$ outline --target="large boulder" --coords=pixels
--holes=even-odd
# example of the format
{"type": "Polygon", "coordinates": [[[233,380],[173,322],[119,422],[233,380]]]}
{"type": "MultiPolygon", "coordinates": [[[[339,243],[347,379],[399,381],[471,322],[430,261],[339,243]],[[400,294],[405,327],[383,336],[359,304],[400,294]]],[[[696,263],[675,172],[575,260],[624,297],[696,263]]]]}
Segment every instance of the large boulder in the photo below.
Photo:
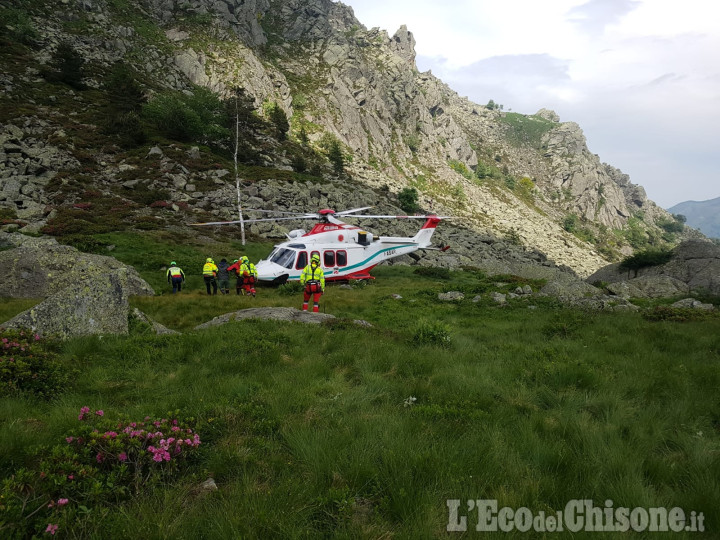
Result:
{"type": "Polygon", "coordinates": [[[46,237],[36,238],[18,234],[1,234],[0,245],[13,246],[13,249],[0,251],[0,297],[23,298],[46,298],[85,279],[99,279],[119,269],[125,269],[127,277],[126,292],[132,296],[151,296],[155,293],[150,285],[142,279],[134,268],[125,265],[112,257],[83,253],[72,247],[59,244],[55,239],[46,237]]]}
{"type": "Polygon", "coordinates": [[[620,269],[620,263],[611,264],[602,268],[587,278],[588,283],[602,282],[609,283],[615,283],[626,281],[637,284],[637,278],[644,278],[654,276],[664,276],[678,280],[687,285],[687,289],[681,288],[676,291],[670,291],[669,296],[686,293],[689,289],[707,292],[716,295],[720,295],[720,247],[706,240],[690,240],[682,243],[675,248],[671,259],[666,264],[638,269],[637,276],[632,272],[625,271],[620,269]]]}
{"type": "Polygon", "coordinates": [[[566,279],[564,280],[557,280],[551,281],[544,286],[539,292],[540,296],[554,296],[560,298],[588,298],[602,295],[602,291],[595,287],[578,279],[566,279]]]}
{"type": "Polygon", "coordinates": [[[690,287],[685,282],[667,275],[647,275],[630,280],[626,282],[639,291],[639,297],[652,298],[663,298],[676,296],[686,294],[690,291],[690,287]]]}
{"type": "Polygon", "coordinates": [[[209,321],[196,326],[195,331],[222,325],[232,321],[248,319],[259,319],[318,324],[326,320],[336,318],[330,314],[301,311],[295,308],[285,307],[263,307],[259,308],[252,308],[224,314],[216,317],[209,321]]]}
{"type": "Polygon", "coordinates": [[[131,281],[128,269],[120,268],[97,276],[79,275],[76,282],[50,296],[41,303],[1,325],[8,328],[28,328],[41,335],[52,335],[63,338],[96,334],[128,334],[128,293],[131,288],[131,281]]]}

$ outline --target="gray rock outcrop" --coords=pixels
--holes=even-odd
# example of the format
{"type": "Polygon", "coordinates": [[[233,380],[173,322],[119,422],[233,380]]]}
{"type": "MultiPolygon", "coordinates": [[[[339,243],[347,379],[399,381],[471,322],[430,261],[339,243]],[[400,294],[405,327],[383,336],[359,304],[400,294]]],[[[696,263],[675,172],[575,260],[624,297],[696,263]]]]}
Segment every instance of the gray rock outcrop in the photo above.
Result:
{"type": "Polygon", "coordinates": [[[150,285],[142,279],[134,268],[125,265],[112,257],[83,253],[72,247],[59,244],[55,239],[46,237],[37,238],[16,234],[0,233],[0,244],[17,246],[15,248],[0,252],[0,297],[23,298],[44,298],[52,295],[83,280],[101,279],[105,275],[121,269],[126,271],[126,292],[132,296],[151,296],[155,293],[150,285]]]}
{"type": "Polygon", "coordinates": [[[77,281],[60,291],[53,294],[41,303],[2,324],[8,328],[28,328],[41,335],[51,335],[64,338],[97,334],[128,334],[128,293],[131,287],[129,272],[124,267],[97,276],[79,275],[77,281]]]}
{"type": "Polygon", "coordinates": [[[676,302],[672,304],[672,307],[679,308],[686,308],[703,310],[708,311],[714,311],[716,307],[712,304],[704,303],[693,298],[686,298],[676,302]]]}
{"type": "Polygon", "coordinates": [[[588,283],[601,282],[610,283],[627,282],[635,286],[642,285],[647,289],[659,285],[662,281],[648,279],[662,276],[676,281],[665,279],[664,284],[675,288],[675,291],[668,289],[668,296],[686,293],[690,290],[699,290],[715,295],[720,295],[720,247],[708,241],[700,240],[688,240],[675,247],[671,260],[662,265],[654,266],[638,269],[637,278],[632,273],[620,270],[620,263],[609,265],[597,271],[587,278],[588,283]],[[682,282],[683,286],[678,285],[677,281],[682,282]],[[644,280],[639,278],[649,278],[644,280]]]}
{"type": "Polygon", "coordinates": [[[330,314],[306,312],[294,308],[284,307],[263,307],[261,308],[252,308],[224,314],[216,317],[209,321],[196,326],[194,330],[201,330],[229,323],[229,322],[250,319],[259,319],[292,322],[297,322],[309,324],[319,324],[326,320],[335,319],[335,316],[330,314]]]}

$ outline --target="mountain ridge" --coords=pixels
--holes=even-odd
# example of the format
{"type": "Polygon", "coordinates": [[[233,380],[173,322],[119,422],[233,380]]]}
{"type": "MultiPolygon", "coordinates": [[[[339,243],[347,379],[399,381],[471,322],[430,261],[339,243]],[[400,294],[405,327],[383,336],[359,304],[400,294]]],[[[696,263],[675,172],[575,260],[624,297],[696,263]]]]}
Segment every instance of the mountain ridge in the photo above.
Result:
{"type": "Polygon", "coordinates": [[[686,217],[688,225],[697,229],[709,237],[720,238],[720,197],[703,201],[687,201],[676,204],[667,210],[673,214],[680,214],[686,217]]]}
{"type": "MultiPolygon", "coordinates": [[[[262,116],[267,105],[275,102],[290,119],[290,138],[297,139],[304,131],[311,147],[320,148],[324,141],[335,139],[341,143],[348,173],[362,184],[396,193],[410,186],[419,192],[421,207],[459,216],[475,230],[510,237],[585,275],[635,248],[679,240],[662,229],[673,218],[647,198],[642,187],[630,183],[629,177],[591,154],[578,124],[560,121],[554,112],[542,109],[535,116],[507,113],[470,102],[429,72],[419,73],[415,64],[414,36],[404,25],[391,36],[385,30],[364,28],[349,6],[325,0],[223,2],[158,0],[84,0],[59,15],[35,6],[33,12],[23,0],[13,4],[32,13],[31,21],[38,28],[37,67],[16,76],[10,72],[7,87],[48,63],[61,43],[69,43],[96,70],[107,70],[114,62],[128,62],[149,81],[146,87],[150,100],[174,88],[189,93],[195,84],[226,96],[232,88],[243,87],[262,116]]],[[[230,193],[209,205],[198,191],[189,197],[186,189],[152,177],[147,182],[154,189],[169,189],[172,198],[224,219],[237,210],[230,193]]],[[[1,190],[11,192],[0,205],[16,202],[24,190],[34,193],[19,216],[30,221],[41,220],[50,200],[20,180],[5,180],[1,190]]],[[[263,166],[293,168],[286,151],[275,147],[261,159],[263,166]]],[[[103,177],[118,174],[109,164],[112,157],[89,164],[103,177]]],[[[103,89],[102,78],[91,72],[85,82],[90,88],[103,89]]],[[[20,129],[10,117],[2,118],[7,130],[20,129]]],[[[67,150],[66,163],[78,152],[62,144],[67,150]]],[[[82,92],[71,99],[83,99],[82,92]]]]}

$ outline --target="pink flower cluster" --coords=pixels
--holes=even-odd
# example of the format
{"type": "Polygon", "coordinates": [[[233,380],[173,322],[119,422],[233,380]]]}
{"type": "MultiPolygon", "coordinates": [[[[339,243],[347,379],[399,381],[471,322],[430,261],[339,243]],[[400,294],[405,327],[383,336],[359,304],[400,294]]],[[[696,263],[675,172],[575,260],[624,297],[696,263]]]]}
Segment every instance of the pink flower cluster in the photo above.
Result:
{"type": "MultiPolygon", "coordinates": [[[[140,451],[150,453],[154,462],[166,462],[179,455],[184,448],[190,449],[198,447],[201,443],[199,435],[189,428],[180,428],[177,419],[169,420],[164,418],[160,420],[150,421],[150,417],[145,417],[145,422],[132,422],[126,423],[120,422],[116,424],[117,431],[110,430],[101,433],[95,428],[92,433],[97,435],[96,441],[102,445],[97,447],[95,459],[97,463],[103,463],[110,457],[115,457],[122,463],[129,461],[128,452],[132,446],[125,451],[118,452],[117,446],[106,447],[104,441],[115,441],[113,445],[128,439],[136,439],[140,441],[140,451]],[[173,437],[166,437],[165,432],[169,424],[173,437]],[[115,450],[108,451],[109,447],[115,450]]],[[[82,421],[92,417],[92,412],[89,407],[85,406],[80,409],[78,419],[82,421]]],[[[82,445],[83,439],[70,436],[65,439],[68,444],[76,443],[82,445]]],[[[103,410],[94,411],[94,416],[103,416],[103,410]]]]}
{"type": "MultiPolygon", "coordinates": [[[[86,406],[84,406],[80,409],[80,413],[77,419],[81,421],[85,420],[85,416],[91,412],[90,408],[86,406]]],[[[95,410],[94,414],[101,417],[105,414],[103,410],[95,410]]]]}
{"type": "Polygon", "coordinates": [[[158,447],[152,446],[148,446],[147,451],[153,454],[153,460],[157,462],[166,461],[170,461],[171,457],[170,451],[172,450],[173,454],[176,455],[180,453],[183,446],[194,448],[200,445],[200,439],[198,435],[194,434],[193,439],[188,438],[184,439],[172,437],[165,439],[160,439],[158,447]]]}

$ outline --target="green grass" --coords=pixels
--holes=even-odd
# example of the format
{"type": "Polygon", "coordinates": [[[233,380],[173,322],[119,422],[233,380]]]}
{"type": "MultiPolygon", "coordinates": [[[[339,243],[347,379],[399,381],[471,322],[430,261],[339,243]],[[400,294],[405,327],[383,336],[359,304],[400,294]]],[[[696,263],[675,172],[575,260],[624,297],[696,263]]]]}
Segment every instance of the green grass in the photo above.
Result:
{"type": "Polygon", "coordinates": [[[545,134],[553,128],[556,124],[550,121],[534,115],[525,115],[509,112],[499,117],[501,122],[508,126],[507,137],[514,144],[518,146],[528,145],[539,150],[542,145],[542,139],[545,134]]]}
{"type": "MultiPolygon", "coordinates": [[[[218,314],[252,305],[299,305],[300,297],[284,296],[276,289],[259,289],[258,298],[208,297],[195,291],[180,295],[133,299],[133,303],[167,326],[186,331],[182,336],[158,337],[138,333],[122,337],[72,339],[62,347],[62,360],[79,373],[61,398],[49,403],[18,397],[0,397],[0,477],[23,465],[32,465],[35,445],[61,443],[83,405],[140,418],[177,409],[200,420],[201,456],[178,483],[159,486],[134,499],[78,518],[70,535],[122,538],[217,538],[240,537],[423,538],[448,537],[446,499],[495,498],[503,505],[560,511],[570,499],[591,498],[601,507],[608,498],[617,506],[674,506],[704,512],[708,531],[720,528],[719,401],[720,324],[717,319],[682,323],[651,323],[637,314],[593,314],[558,308],[548,301],[516,299],[502,309],[486,301],[439,302],[436,294],[446,290],[481,291],[498,279],[473,272],[452,272],[447,280],[418,275],[406,267],[378,267],[376,283],[350,289],[330,286],[320,304],[329,314],[372,322],[373,329],[342,322],[318,326],[262,321],[239,322],[197,333],[190,328],[218,314]],[[423,320],[443,321],[451,330],[451,347],[415,346],[412,338],[423,320]],[[203,495],[196,487],[211,475],[220,491],[203,495]]],[[[121,256],[131,247],[116,246],[121,256]]],[[[470,532],[476,519],[468,514],[470,532]]]]}

